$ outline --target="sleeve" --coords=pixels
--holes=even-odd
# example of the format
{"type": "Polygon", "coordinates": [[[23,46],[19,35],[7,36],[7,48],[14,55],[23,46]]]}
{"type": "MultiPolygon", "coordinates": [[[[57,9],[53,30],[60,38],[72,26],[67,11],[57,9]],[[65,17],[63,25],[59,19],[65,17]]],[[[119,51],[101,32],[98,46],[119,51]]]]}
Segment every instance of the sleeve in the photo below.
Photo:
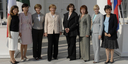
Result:
{"type": "Polygon", "coordinates": [[[31,28],[33,26],[32,21],[32,15],[30,13],[30,22],[31,28]]]}
{"type": "Polygon", "coordinates": [[[117,17],[114,13],[114,17],[113,15],[114,19],[113,17],[114,21],[113,20],[114,24],[113,23],[114,26],[110,31],[111,36],[114,32],[115,33],[116,30],[117,32],[117,17]]]}
{"type": "Polygon", "coordinates": [[[75,28],[77,27],[78,21],[78,15],[76,13],[75,20],[76,21],[72,24],[73,25],[69,27],[70,31],[71,31],[75,28]]]}
{"type": "Polygon", "coordinates": [[[63,24],[64,29],[66,27],[65,24],[65,15],[64,13],[63,24]]]}
{"type": "Polygon", "coordinates": [[[48,20],[47,15],[46,13],[45,19],[44,28],[44,32],[47,33],[48,31],[48,20]]]}
{"type": "Polygon", "coordinates": [[[102,35],[103,29],[103,22],[104,16],[102,14],[100,17],[100,24],[99,35],[103,36],[102,35]]]}
{"type": "Polygon", "coordinates": [[[42,23],[43,29],[44,29],[45,17],[45,15],[43,15],[43,25],[42,23]]]}
{"type": "Polygon", "coordinates": [[[32,23],[34,23],[34,13],[32,16],[32,23]]]}
{"type": "Polygon", "coordinates": [[[87,17],[87,24],[86,35],[90,35],[90,31],[91,25],[91,18],[89,14],[87,17]]]}
{"type": "Polygon", "coordinates": [[[23,15],[19,14],[19,31],[21,34],[22,26],[22,16],[23,15]]]}
{"type": "Polygon", "coordinates": [[[60,16],[59,17],[59,29],[61,33],[62,31],[62,22],[60,16]]]}

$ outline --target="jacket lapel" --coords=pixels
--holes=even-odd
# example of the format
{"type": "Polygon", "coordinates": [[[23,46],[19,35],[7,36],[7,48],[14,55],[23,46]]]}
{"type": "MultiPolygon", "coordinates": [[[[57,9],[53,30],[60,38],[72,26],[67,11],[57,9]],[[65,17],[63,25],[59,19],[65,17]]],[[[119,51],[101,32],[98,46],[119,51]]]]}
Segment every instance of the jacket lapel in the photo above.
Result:
{"type": "Polygon", "coordinates": [[[110,14],[110,15],[109,22],[109,24],[112,16],[112,14],[110,14]]]}
{"type": "MultiPolygon", "coordinates": [[[[68,21],[69,21],[75,16],[73,11],[72,13],[68,21]]],[[[69,12],[68,15],[69,17],[69,12]]],[[[68,19],[68,18],[67,17],[67,19],[68,19]]]]}
{"type": "Polygon", "coordinates": [[[50,17],[54,20],[56,16],[56,12],[54,15],[54,19],[51,13],[50,11],[49,13],[50,17]]]}
{"type": "Polygon", "coordinates": [[[84,20],[84,19],[86,15],[86,13],[81,19],[81,14],[79,18],[80,21],[84,20]]]}
{"type": "MultiPolygon", "coordinates": [[[[98,16],[100,13],[100,11],[95,18],[94,21],[95,23],[98,16]]],[[[92,18],[94,18],[95,14],[94,14],[92,18]]]]}
{"type": "MultiPolygon", "coordinates": [[[[112,15],[111,13],[110,15],[109,22],[110,22],[112,15]]],[[[104,15],[104,22],[106,18],[106,15],[104,15]]]]}

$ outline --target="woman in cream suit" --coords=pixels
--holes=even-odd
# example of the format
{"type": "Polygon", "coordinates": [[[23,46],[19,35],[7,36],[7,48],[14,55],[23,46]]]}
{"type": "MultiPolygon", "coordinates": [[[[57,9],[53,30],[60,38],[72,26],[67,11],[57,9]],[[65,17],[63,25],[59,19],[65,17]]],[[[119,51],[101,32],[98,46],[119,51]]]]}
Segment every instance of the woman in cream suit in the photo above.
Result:
{"type": "Polygon", "coordinates": [[[80,12],[81,14],[79,18],[79,33],[80,41],[80,45],[81,57],[85,62],[90,60],[90,32],[91,22],[91,18],[89,14],[88,15],[87,6],[86,5],[82,5],[80,9],[80,12]]]}
{"type": "Polygon", "coordinates": [[[55,49],[54,50],[53,58],[56,59],[57,59],[58,51],[58,47],[59,35],[63,34],[62,33],[62,27],[61,20],[59,14],[58,14],[55,12],[56,8],[57,7],[53,4],[52,3],[49,7],[50,12],[46,14],[45,19],[45,24],[44,28],[45,32],[45,36],[48,36],[48,61],[51,61],[52,59],[52,50],[55,49]],[[53,46],[54,44],[54,48],[53,48],[52,49],[53,46]]]}
{"type": "Polygon", "coordinates": [[[95,13],[92,15],[92,40],[94,53],[94,62],[92,63],[96,63],[99,62],[99,56],[100,52],[99,54],[100,50],[100,40],[102,35],[103,27],[103,15],[99,12],[99,8],[100,9],[98,5],[95,5],[94,8],[93,8],[95,13]]]}

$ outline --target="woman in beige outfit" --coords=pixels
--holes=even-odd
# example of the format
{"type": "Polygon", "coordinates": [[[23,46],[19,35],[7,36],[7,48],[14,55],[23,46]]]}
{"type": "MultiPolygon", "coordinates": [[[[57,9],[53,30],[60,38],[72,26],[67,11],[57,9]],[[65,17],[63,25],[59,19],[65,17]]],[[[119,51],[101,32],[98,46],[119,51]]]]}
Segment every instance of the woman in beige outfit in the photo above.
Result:
{"type": "Polygon", "coordinates": [[[54,50],[53,58],[56,59],[57,59],[58,53],[58,47],[59,35],[63,34],[62,33],[62,26],[59,14],[58,14],[55,12],[56,8],[57,7],[53,4],[52,3],[49,7],[50,12],[46,14],[45,19],[45,24],[44,28],[45,32],[45,36],[48,36],[48,61],[51,61],[52,59],[52,50],[55,49],[54,50]],[[53,46],[54,44],[54,48],[53,48],[52,49],[53,46]]]}

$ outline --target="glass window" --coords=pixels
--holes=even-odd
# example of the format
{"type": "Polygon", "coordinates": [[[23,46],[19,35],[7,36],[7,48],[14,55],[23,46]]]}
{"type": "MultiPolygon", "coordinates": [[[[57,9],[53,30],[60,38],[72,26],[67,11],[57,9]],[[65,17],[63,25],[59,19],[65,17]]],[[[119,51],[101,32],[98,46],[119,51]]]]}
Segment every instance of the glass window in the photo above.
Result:
{"type": "MultiPolygon", "coordinates": [[[[3,5],[3,0],[0,0],[0,11],[1,19],[3,19],[3,15],[6,14],[6,19],[7,17],[7,6],[5,7],[3,5]],[[4,8],[6,8],[6,12],[3,11],[3,7],[4,8]]],[[[6,1],[6,6],[7,4],[7,0],[6,1]]]]}

